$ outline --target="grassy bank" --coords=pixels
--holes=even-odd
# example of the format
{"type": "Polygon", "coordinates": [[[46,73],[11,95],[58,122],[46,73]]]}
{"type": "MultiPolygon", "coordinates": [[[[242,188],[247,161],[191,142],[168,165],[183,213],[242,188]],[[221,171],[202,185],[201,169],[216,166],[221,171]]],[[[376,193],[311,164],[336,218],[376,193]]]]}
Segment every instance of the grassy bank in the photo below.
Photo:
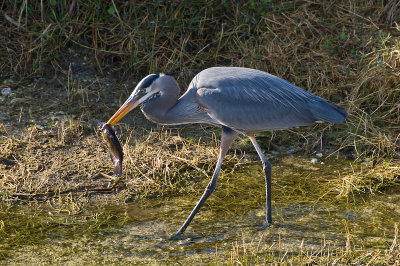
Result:
{"type": "MultiPolygon", "coordinates": [[[[399,67],[400,55],[399,30],[397,26],[398,12],[394,1],[367,1],[361,5],[358,1],[321,1],[317,3],[306,1],[246,1],[236,5],[226,1],[191,2],[179,1],[169,4],[159,1],[126,2],[122,1],[61,1],[35,2],[3,0],[0,4],[1,39],[4,45],[0,46],[2,87],[10,87],[14,90],[10,96],[1,98],[2,104],[1,144],[3,148],[1,166],[7,173],[3,175],[3,184],[8,184],[10,179],[28,178],[24,171],[31,168],[31,159],[25,155],[43,146],[43,140],[56,135],[48,142],[56,141],[51,147],[58,151],[80,145],[79,140],[89,144],[88,148],[96,145],[93,135],[94,120],[105,120],[112,114],[142,76],[152,72],[176,70],[196,70],[217,65],[230,65],[257,68],[284,78],[309,91],[345,106],[350,115],[345,125],[325,125],[288,132],[278,132],[264,135],[269,141],[263,147],[269,149],[273,145],[287,145],[293,141],[309,152],[320,146],[335,146],[337,153],[347,154],[366,162],[368,174],[353,174],[343,177],[351,183],[343,189],[346,196],[348,189],[370,182],[361,180],[367,175],[384,184],[387,175],[392,182],[398,179],[397,165],[400,154],[400,104],[399,67]],[[54,133],[44,132],[42,123],[54,133]],[[76,129],[83,130],[76,139],[76,129]],[[22,130],[20,137],[14,132],[22,130]],[[64,132],[70,141],[65,141],[64,132]]],[[[195,73],[185,71],[178,78],[183,90],[195,73]]],[[[166,176],[171,173],[152,173],[153,163],[142,173],[151,179],[166,176]]],[[[34,166],[34,177],[51,170],[46,166],[34,166]]],[[[175,154],[173,149],[174,156],[183,163],[192,159],[192,154],[175,154]]],[[[136,122],[136,128],[153,128],[140,116],[136,122]]],[[[209,169],[212,161],[208,155],[202,165],[211,163],[205,168],[209,169]]],[[[151,148],[142,145],[137,152],[142,153],[151,148]]],[[[206,141],[213,151],[215,156],[215,142],[206,141]]],[[[165,163],[169,171],[175,167],[175,163],[165,163]]],[[[247,146],[245,142],[237,147],[245,151],[247,146]]],[[[195,169],[200,162],[190,164],[195,169]]],[[[124,149],[133,149],[128,143],[124,149]]],[[[161,150],[169,150],[162,145],[161,150]]]]}

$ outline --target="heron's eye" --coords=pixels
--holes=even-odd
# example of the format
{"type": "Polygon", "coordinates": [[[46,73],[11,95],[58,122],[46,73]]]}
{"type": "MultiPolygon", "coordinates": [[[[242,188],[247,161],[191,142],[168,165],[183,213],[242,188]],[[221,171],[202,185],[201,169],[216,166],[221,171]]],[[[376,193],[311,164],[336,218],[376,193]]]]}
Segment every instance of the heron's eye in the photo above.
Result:
{"type": "Polygon", "coordinates": [[[144,89],[142,89],[141,88],[140,93],[144,93],[143,94],[147,91],[144,89]]]}

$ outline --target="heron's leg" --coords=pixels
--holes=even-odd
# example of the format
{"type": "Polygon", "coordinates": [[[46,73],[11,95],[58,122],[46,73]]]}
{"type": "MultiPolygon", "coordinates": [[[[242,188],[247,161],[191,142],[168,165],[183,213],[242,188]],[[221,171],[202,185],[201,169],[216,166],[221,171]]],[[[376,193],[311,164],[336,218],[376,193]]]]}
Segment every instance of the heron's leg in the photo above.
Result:
{"type": "Polygon", "coordinates": [[[262,151],[254,136],[252,135],[248,135],[248,136],[256,150],[262,162],[265,175],[266,198],[266,226],[269,226],[272,222],[272,217],[271,196],[271,170],[272,168],[270,163],[262,151]]]}
{"type": "Polygon", "coordinates": [[[214,190],[215,190],[220,169],[224,158],[231,144],[238,133],[231,129],[223,126],[222,129],[221,143],[220,147],[220,151],[217,163],[212,177],[203,194],[198,202],[184,223],[174,236],[182,234],[185,230],[204,203],[214,190]]]}

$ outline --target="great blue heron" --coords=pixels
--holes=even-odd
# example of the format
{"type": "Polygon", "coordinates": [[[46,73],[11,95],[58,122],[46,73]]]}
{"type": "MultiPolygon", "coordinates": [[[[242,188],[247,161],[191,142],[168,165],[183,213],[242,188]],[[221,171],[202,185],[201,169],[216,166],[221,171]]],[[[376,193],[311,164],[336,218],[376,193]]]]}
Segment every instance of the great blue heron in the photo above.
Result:
{"type": "Polygon", "coordinates": [[[202,196],[176,235],[182,234],[206,200],[216,188],[217,180],[223,159],[235,137],[240,133],[248,137],[254,146],[262,162],[265,175],[266,197],[266,226],[270,225],[272,221],[271,200],[271,165],[254,137],[255,132],[310,125],[317,121],[322,121],[334,123],[343,123],[347,114],[345,109],[327,100],[314,95],[276,76],[254,69],[235,67],[213,67],[204,70],[197,74],[191,82],[187,91],[179,99],[180,91],[179,86],[173,77],[163,74],[151,74],[141,80],[126,101],[110,119],[107,123],[112,126],[130,111],[141,104],[141,110],[148,119],[156,123],[171,125],[191,123],[206,123],[222,127],[222,132],[219,156],[213,175],[202,196]]]}

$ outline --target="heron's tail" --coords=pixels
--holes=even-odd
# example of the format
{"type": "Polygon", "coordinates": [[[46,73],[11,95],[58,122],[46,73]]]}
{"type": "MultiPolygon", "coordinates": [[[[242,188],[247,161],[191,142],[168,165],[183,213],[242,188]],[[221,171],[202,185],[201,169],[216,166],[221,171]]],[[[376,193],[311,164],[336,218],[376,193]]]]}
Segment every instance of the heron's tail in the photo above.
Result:
{"type": "Polygon", "coordinates": [[[333,123],[343,123],[348,114],[344,108],[330,101],[320,98],[322,100],[314,102],[312,107],[311,109],[314,116],[317,121],[321,121],[333,123]]]}

